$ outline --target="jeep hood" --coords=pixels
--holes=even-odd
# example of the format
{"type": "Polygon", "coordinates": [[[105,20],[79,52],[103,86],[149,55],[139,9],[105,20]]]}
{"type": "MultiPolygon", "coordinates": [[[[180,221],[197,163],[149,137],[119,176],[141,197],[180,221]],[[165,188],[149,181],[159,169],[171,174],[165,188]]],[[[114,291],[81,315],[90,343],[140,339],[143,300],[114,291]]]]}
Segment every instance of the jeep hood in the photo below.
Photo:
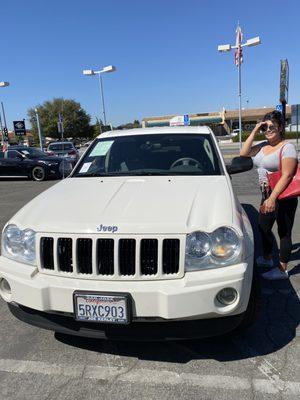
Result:
{"type": "MultiPolygon", "coordinates": [[[[197,230],[210,231],[221,225],[231,225],[233,220],[233,199],[231,186],[228,182],[226,176],[179,176],[175,177],[165,176],[141,177],[69,178],[58,183],[35,198],[19,211],[10,222],[17,224],[21,229],[30,228],[37,232],[54,233],[97,233],[97,226],[117,226],[117,234],[174,234],[187,233],[197,230]]],[[[98,234],[108,234],[102,231],[98,234]]]]}

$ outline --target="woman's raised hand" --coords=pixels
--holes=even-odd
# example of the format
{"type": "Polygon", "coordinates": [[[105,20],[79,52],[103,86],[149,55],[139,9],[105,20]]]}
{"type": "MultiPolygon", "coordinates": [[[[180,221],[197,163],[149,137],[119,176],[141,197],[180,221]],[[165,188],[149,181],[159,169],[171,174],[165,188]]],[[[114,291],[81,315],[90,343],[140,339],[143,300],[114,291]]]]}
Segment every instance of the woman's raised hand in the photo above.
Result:
{"type": "Polygon", "coordinates": [[[256,124],[253,130],[253,131],[255,134],[259,133],[262,128],[262,127],[266,126],[266,122],[262,121],[264,122],[260,122],[256,124]]]}

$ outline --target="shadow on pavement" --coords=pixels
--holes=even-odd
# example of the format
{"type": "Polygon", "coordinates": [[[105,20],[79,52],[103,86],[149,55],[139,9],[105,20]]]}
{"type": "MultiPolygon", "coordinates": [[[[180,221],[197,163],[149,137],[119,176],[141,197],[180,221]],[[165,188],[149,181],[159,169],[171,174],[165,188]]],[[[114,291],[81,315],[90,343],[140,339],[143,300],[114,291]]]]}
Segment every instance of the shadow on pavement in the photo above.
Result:
{"type": "Polygon", "coordinates": [[[28,180],[28,177],[22,177],[18,178],[16,177],[4,178],[0,177],[0,182],[16,181],[24,181],[28,180]]]}
{"type": "MultiPolygon", "coordinates": [[[[282,281],[266,281],[260,278],[262,295],[260,312],[254,325],[243,333],[237,331],[230,333],[225,336],[198,340],[166,342],[117,342],[75,337],[55,333],[56,339],[68,345],[92,351],[146,360],[179,363],[186,363],[192,360],[201,359],[212,359],[220,361],[233,361],[266,355],[281,349],[295,338],[300,319],[300,302],[297,293],[290,280],[282,281]]],[[[257,223],[258,217],[258,212],[252,205],[242,204],[251,222],[255,238],[255,249],[258,256],[260,250],[260,241],[257,223]]],[[[294,247],[293,260],[300,260],[299,243],[294,247]]],[[[300,272],[300,262],[291,272],[291,276],[300,272]]],[[[260,276],[267,269],[259,268],[258,272],[260,276]]]]}

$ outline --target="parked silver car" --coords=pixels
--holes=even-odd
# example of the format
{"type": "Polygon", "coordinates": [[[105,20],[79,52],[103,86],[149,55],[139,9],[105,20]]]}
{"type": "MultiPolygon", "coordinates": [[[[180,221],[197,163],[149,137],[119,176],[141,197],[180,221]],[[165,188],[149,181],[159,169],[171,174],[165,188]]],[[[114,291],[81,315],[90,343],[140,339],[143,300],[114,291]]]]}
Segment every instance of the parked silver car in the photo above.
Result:
{"type": "Polygon", "coordinates": [[[48,145],[47,152],[50,155],[54,155],[67,158],[72,164],[74,164],[78,161],[79,157],[79,155],[78,151],[72,142],[70,142],[66,141],[66,142],[59,141],[57,142],[53,142],[48,145]]]}

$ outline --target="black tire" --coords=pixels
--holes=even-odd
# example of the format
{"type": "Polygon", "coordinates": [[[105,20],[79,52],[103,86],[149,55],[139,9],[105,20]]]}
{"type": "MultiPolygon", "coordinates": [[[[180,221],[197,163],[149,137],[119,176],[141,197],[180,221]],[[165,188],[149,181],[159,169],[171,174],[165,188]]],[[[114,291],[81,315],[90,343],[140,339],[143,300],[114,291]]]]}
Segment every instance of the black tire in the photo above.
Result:
{"type": "Polygon", "coordinates": [[[252,283],[249,301],[246,311],[245,315],[241,323],[237,328],[240,332],[241,331],[245,330],[254,324],[255,320],[260,308],[261,300],[261,290],[259,276],[258,274],[256,265],[254,265],[252,283]]]}
{"type": "Polygon", "coordinates": [[[41,166],[36,166],[32,169],[31,174],[31,178],[35,181],[42,181],[46,179],[46,173],[45,169],[41,166]]]}

